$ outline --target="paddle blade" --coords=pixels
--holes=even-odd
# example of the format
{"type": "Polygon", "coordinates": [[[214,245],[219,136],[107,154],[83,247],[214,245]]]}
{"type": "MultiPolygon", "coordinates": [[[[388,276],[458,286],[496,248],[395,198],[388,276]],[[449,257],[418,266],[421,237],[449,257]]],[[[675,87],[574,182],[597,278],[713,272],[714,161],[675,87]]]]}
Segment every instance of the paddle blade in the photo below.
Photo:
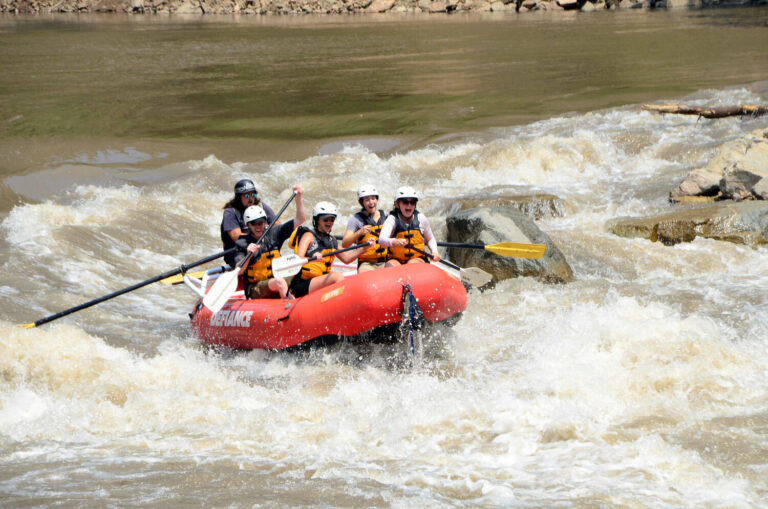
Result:
{"type": "Polygon", "coordinates": [[[209,290],[203,301],[203,305],[208,308],[214,313],[218,312],[224,306],[231,296],[237,290],[238,282],[238,270],[232,270],[220,276],[209,290]]]}
{"type": "Polygon", "coordinates": [[[486,285],[492,280],[493,276],[485,271],[477,267],[469,267],[460,269],[460,277],[461,281],[475,287],[481,287],[486,285]]]}
{"type": "Polygon", "coordinates": [[[508,242],[501,243],[485,245],[485,250],[501,256],[508,257],[535,259],[539,259],[543,257],[546,251],[546,245],[542,244],[531,244],[508,242]]]}
{"type": "Polygon", "coordinates": [[[274,277],[281,277],[283,278],[293,276],[301,270],[301,267],[309,261],[307,258],[300,257],[294,253],[274,259],[272,263],[272,272],[274,277]]]}
{"type": "Polygon", "coordinates": [[[205,270],[201,271],[193,272],[188,272],[184,274],[178,274],[161,280],[160,282],[164,284],[171,284],[175,285],[178,284],[183,283],[185,274],[197,279],[202,278],[206,271],[205,270]]]}

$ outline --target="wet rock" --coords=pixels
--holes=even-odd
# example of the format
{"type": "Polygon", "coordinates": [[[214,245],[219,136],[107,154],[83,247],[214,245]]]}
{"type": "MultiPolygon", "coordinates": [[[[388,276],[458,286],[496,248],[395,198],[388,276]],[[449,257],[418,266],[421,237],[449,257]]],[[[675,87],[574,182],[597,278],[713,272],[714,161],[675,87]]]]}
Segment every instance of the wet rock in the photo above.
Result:
{"type": "Polygon", "coordinates": [[[548,235],[538,228],[532,220],[512,206],[503,207],[478,207],[462,211],[447,217],[448,242],[458,242],[492,244],[503,242],[513,242],[543,244],[547,246],[546,253],[542,259],[506,258],[482,249],[448,248],[449,259],[461,266],[476,266],[492,274],[494,283],[501,280],[523,276],[532,276],[549,283],[563,283],[573,281],[574,275],[564,256],[548,235]]]}
{"type": "Polygon", "coordinates": [[[667,245],[693,241],[697,237],[701,237],[755,246],[768,243],[768,203],[760,201],[747,201],[743,202],[720,202],[702,207],[683,210],[655,216],[640,218],[617,218],[607,224],[609,231],[621,237],[634,238],[644,238],[653,241],[659,241],[667,245]]]}
{"type": "Polygon", "coordinates": [[[750,133],[745,137],[723,144],[715,156],[703,167],[694,169],[670,194],[670,200],[677,201],[683,196],[708,196],[719,195],[724,199],[730,199],[739,200],[756,198],[761,199],[762,194],[754,193],[753,188],[762,179],[768,176],[768,128],[761,128],[750,133]]]}
{"type": "Polygon", "coordinates": [[[762,200],[768,200],[768,178],[764,178],[759,181],[753,186],[752,191],[756,197],[762,200]]]}
{"type": "Polygon", "coordinates": [[[478,207],[494,207],[511,206],[532,219],[536,220],[552,217],[561,217],[565,215],[565,206],[562,200],[557,196],[545,193],[532,193],[527,188],[512,186],[494,188],[492,196],[485,189],[473,193],[453,198],[443,209],[436,211],[441,215],[450,215],[462,210],[478,207]]]}

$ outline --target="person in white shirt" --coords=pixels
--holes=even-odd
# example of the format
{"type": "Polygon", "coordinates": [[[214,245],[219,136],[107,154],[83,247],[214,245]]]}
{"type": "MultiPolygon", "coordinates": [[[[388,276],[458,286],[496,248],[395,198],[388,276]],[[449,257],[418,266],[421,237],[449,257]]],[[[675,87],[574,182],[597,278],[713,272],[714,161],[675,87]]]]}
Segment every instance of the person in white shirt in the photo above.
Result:
{"type": "Polygon", "coordinates": [[[405,186],[396,190],[394,208],[384,222],[379,235],[379,244],[388,248],[388,257],[387,266],[394,266],[406,263],[426,263],[428,257],[433,261],[440,261],[440,256],[437,250],[437,242],[433,234],[428,218],[416,209],[418,198],[415,189],[405,186]],[[424,251],[426,246],[430,249],[431,255],[426,255],[416,250],[424,251]]]}

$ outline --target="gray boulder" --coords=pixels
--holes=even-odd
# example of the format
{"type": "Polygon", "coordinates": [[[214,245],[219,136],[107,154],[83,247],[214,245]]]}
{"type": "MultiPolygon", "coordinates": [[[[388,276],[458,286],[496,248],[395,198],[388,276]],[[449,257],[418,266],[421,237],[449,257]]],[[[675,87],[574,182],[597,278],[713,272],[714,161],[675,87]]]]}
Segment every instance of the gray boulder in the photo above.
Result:
{"type": "Polygon", "coordinates": [[[536,220],[553,217],[561,217],[565,215],[565,204],[558,196],[544,193],[531,193],[530,189],[516,186],[501,186],[494,189],[492,193],[487,190],[482,190],[472,193],[455,197],[450,200],[446,200],[442,206],[435,211],[440,215],[449,216],[459,211],[477,207],[498,207],[511,206],[530,218],[536,220]]]}
{"type": "Polygon", "coordinates": [[[574,280],[574,275],[563,254],[546,233],[539,229],[531,219],[512,206],[490,207],[478,207],[462,211],[450,216],[446,220],[449,242],[492,244],[503,242],[512,242],[542,244],[547,246],[546,253],[542,259],[506,258],[482,249],[448,248],[449,259],[461,266],[477,266],[493,275],[493,283],[506,279],[524,276],[533,276],[544,282],[555,283],[566,283],[574,280]]]}
{"type": "Polygon", "coordinates": [[[667,245],[693,241],[697,237],[701,237],[755,246],[768,243],[768,203],[761,201],[747,201],[743,202],[719,202],[704,207],[688,209],[655,216],[639,218],[617,218],[607,224],[609,231],[621,237],[634,238],[644,238],[653,241],[659,241],[667,245]]]}
{"type": "Polygon", "coordinates": [[[717,196],[727,199],[741,200],[746,199],[765,199],[753,191],[753,187],[762,179],[768,176],[768,129],[762,128],[754,131],[742,138],[725,143],[704,167],[694,169],[686,177],[670,194],[670,200],[678,201],[685,196],[717,196]]]}

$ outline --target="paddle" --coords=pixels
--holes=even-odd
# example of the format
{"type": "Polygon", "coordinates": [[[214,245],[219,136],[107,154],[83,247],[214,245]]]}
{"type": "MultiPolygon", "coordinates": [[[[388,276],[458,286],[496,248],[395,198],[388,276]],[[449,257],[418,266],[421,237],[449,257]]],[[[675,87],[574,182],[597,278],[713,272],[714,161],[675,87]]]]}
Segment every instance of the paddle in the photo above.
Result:
{"type": "MultiPolygon", "coordinates": [[[[441,259],[438,262],[457,271],[458,271],[460,280],[472,286],[481,287],[485,285],[491,281],[493,276],[490,274],[477,267],[462,268],[457,265],[445,260],[441,259]]],[[[406,245],[407,248],[420,253],[430,258],[431,260],[431,255],[425,251],[422,250],[411,245],[406,245]]]]}
{"type": "MultiPolygon", "coordinates": [[[[274,277],[289,277],[298,273],[303,265],[315,259],[300,257],[293,253],[286,256],[277,258],[272,263],[272,272],[274,277]]],[[[367,243],[361,243],[327,253],[324,257],[335,255],[344,252],[349,251],[370,245],[367,243]]]]}
{"type": "MultiPolygon", "coordinates": [[[[226,272],[220,276],[218,278],[208,291],[203,301],[203,305],[208,308],[214,313],[218,312],[224,305],[237,288],[239,273],[242,266],[249,261],[253,253],[249,253],[249,255],[239,262],[233,270],[226,272]]],[[[264,240],[271,229],[296,195],[295,190],[277,213],[273,222],[268,225],[256,243],[257,246],[264,240]]]]}
{"type": "MultiPolygon", "coordinates": [[[[543,257],[546,251],[546,245],[542,244],[533,244],[509,242],[505,242],[493,244],[477,244],[465,243],[443,242],[437,242],[438,246],[445,247],[484,249],[495,254],[505,257],[513,257],[522,258],[539,259],[543,257]]],[[[343,239],[341,235],[334,236],[339,240],[343,239]]]]}
{"type": "Polygon", "coordinates": [[[17,326],[27,328],[32,328],[44,324],[80,310],[84,309],[150,284],[187,271],[189,269],[204,264],[233,252],[237,248],[230,248],[230,249],[211,255],[187,265],[181,265],[180,267],[133,285],[74,307],[43,318],[32,323],[20,324],[17,326]]]}
{"type": "MultiPolygon", "coordinates": [[[[166,278],[160,281],[161,283],[166,284],[170,284],[175,285],[183,283],[185,274],[177,274],[173,276],[166,278]]],[[[205,273],[211,269],[206,269],[208,270],[203,270],[194,272],[186,273],[186,275],[198,279],[202,278],[205,273]]],[[[229,267],[228,265],[220,266],[221,272],[223,272],[229,267]]]]}
{"type": "Polygon", "coordinates": [[[530,244],[509,242],[505,242],[493,244],[475,244],[465,243],[437,242],[438,246],[449,247],[479,249],[483,249],[498,255],[506,257],[526,258],[533,259],[539,259],[543,257],[546,251],[546,245],[542,244],[530,244]]]}

